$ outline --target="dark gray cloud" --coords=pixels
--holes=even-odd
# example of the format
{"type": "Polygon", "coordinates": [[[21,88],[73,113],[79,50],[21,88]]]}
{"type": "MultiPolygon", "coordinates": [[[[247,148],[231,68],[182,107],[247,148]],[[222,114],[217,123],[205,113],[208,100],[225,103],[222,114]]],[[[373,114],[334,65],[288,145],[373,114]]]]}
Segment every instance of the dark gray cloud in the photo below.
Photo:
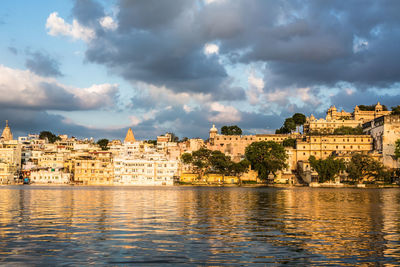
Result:
{"type": "MultiPolygon", "coordinates": [[[[208,94],[212,96],[211,101],[225,101],[231,104],[238,100],[245,100],[244,89],[233,84],[227,70],[230,64],[259,64],[265,66],[263,70],[266,93],[286,90],[290,92],[287,97],[296,98],[296,88],[310,88],[309,95],[323,99],[351,111],[356,104],[374,104],[378,100],[389,106],[397,104],[400,100],[396,92],[400,83],[400,12],[400,1],[394,0],[377,1],[373,0],[342,1],[298,0],[287,1],[265,0],[240,0],[216,1],[208,5],[200,1],[181,0],[177,1],[121,0],[116,2],[119,12],[115,20],[118,24],[117,30],[103,29],[96,23],[105,14],[103,9],[96,1],[75,1],[73,15],[84,25],[91,26],[96,32],[96,37],[89,44],[85,55],[88,61],[107,66],[108,70],[133,82],[139,81],[160,87],[165,86],[175,93],[208,94]],[[323,88],[337,87],[344,82],[356,91],[350,96],[343,90],[338,94],[328,97],[323,88]],[[219,44],[219,55],[205,55],[203,50],[206,43],[219,44]],[[391,96],[378,93],[382,87],[392,91],[391,96]]],[[[191,112],[184,111],[181,104],[174,105],[169,109],[159,111],[151,118],[135,126],[138,136],[154,136],[170,130],[181,136],[207,136],[209,127],[207,103],[200,103],[200,108],[191,112]]],[[[296,112],[301,112],[307,115],[325,116],[320,107],[330,104],[323,101],[313,103],[299,95],[299,105],[277,98],[269,103],[260,103],[259,107],[276,106],[276,115],[269,115],[272,108],[256,112],[240,112],[242,120],[236,123],[244,129],[278,129],[285,118],[296,112]]],[[[140,92],[132,100],[132,108],[140,110],[161,109],[169,104],[170,97],[154,97],[140,92]]]]}
{"type": "Polygon", "coordinates": [[[74,6],[72,10],[72,13],[74,17],[78,20],[80,24],[87,26],[91,26],[92,27],[96,25],[99,18],[104,17],[104,8],[97,2],[93,0],[75,0],[74,6]]]}
{"type": "Polygon", "coordinates": [[[331,102],[334,103],[337,108],[343,109],[348,112],[352,112],[356,104],[357,105],[375,105],[379,101],[382,105],[386,105],[390,109],[395,106],[400,105],[400,93],[398,90],[396,94],[379,93],[374,90],[370,90],[364,91],[359,90],[355,91],[350,94],[344,89],[337,94],[331,97],[331,102]]]}
{"type": "Polygon", "coordinates": [[[178,0],[170,1],[148,0],[121,0],[119,3],[119,7],[120,11],[118,15],[118,20],[120,24],[120,31],[130,31],[133,29],[151,29],[164,28],[171,25],[176,19],[180,17],[183,12],[195,6],[196,2],[195,0],[178,0]]]}
{"type": "MultiPolygon", "coordinates": [[[[159,86],[164,85],[178,92],[211,92],[221,99],[236,94],[223,94],[233,89],[225,82],[228,78],[224,65],[215,57],[207,57],[203,52],[203,48],[206,43],[215,42],[220,45],[220,53],[227,56],[235,63],[266,62],[265,80],[266,90],[289,86],[310,87],[316,85],[332,86],[339,82],[346,81],[366,88],[370,86],[384,87],[399,81],[400,73],[400,51],[396,45],[400,41],[399,16],[394,10],[400,3],[395,0],[389,0],[377,3],[373,0],[345,2],[339,0],[321,4],[318,0],[298,1],[246,0],[218,1],[209,5],[202,4],[198,1],[163,1],[156,4],[151,1],[128,1],[122,0],[117,3],[120,10],[117,19],[120,28],[116,31],[105,32],[98,30],[98,38],[91,43],[86,53],[88,61],[107,65],[112,70],[130,80],[139,80],[159,86]],[[360,51],[353,50],[355,46],[360,46],[360,51]],[[356,44],[357,40],[361,40],[366,43],[356,44]]],[[[85,13],[87,6],[80,12],[85,13]]]]}
{"type": "Polygon", "coordinates": [[[124,129],[108,130],[91,129],[86,127],[66,122],[66,118],[62,116],[51,114],[45,111],[35,111],[22,109],[6,108],[0,108],[0,129],[3,129],[5,120],[8,120],[12,131],[15,137],[22,136],[32,133],[33,134],[48,130],[56,134],[66,134],[81,138],[86,138],[93,137],[97,139],[102,137],[109,138],[120,138],[125,134],[124,129]]]}
{"type": "Polygon", "coordinates": [[[27,54],[28,54],[28,58],[26,60],[25,65],[28,69],[37,74],[41,76],[50,77],[56,77],[63,76],[63,75],[60,70],[60,64],[58,60],[52,57],[46,53],[38,51],[32,52],[28,51],[27,54]]]}

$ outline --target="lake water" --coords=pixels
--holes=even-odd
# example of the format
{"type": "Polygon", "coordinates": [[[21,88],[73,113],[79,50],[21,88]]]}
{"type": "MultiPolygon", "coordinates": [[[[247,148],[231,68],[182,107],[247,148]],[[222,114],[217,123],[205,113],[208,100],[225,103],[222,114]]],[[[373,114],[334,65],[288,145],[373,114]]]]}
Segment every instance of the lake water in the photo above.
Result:
{"type": "Polygon", "coordinates": [[[297,188],[177,187],[108,187],[2,186],[0,190],[0,265],[84,265],[89,264],[112,265],[139,265],[143,264],[166,265],[270,265],[292,264],[311,265],[400,265],[400,189],[343,189],[297,188]]]}

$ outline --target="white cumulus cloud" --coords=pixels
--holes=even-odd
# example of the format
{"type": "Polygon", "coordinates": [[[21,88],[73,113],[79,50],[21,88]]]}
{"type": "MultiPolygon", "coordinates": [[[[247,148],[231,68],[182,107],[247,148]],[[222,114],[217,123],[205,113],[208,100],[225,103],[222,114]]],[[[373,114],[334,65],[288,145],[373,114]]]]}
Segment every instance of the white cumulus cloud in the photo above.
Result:
{"type": "Polygon", "coordinates": [[[23,70],[15,69],[0,65],[0,96],[0,106],[5,107],[16,107],[28,109],[43,110],[51,109],[54,110],[92,110],[97,109],[114,107],[119,89],[118,84],[95,84],[87,88],[78,88],[64,85],[51,78],[47,78],[39,76],[28,70],[23,70]]]}
{"type": "Polygon", "coordinates": [[[260,98],[262,98],[264,94],[263,90],[264,86],[264,82],[262,78],[259,78],[255,76],[254,72],[251,72],[248,78],[249,88],[249,90],[247,92],[248,99],[250,104],[254,105],[259,103],[260,102],[260,98]]]}
{"type": "Polygon", "coordinates": [[[100,25],[105,29],[110,30],[116,30],[118,28],[118,24],[114,21],[112,17],[108,16],[105,16],[99,20],[100,25]]]}
{"type": "Polygon", "coordinates": [[[219,46],[215,44],[209,43],[204,46],[204,53],[207,55],[218,54],[219,52],[219,46]]]}
{"type": "Polygon", "coordinates": [[[66,22],[63,18],[59,17],[57,12],[53,12],[48,16],[46,23],[46,29],[48,29],[48,34],[53,36],[57,36],[59,35],[71,37],[75,40],[82,40],[88,42],[92,40],[95,36],[94,30],[79,24],[78,20],[73,19],[72,25],[66,22]]]}
{"type": "Polygon", "coordinates": [[[235,107],[231,106],[226,106],[218,102],[213,102],[210,106],[210,111],[211,109],[212,113],[217,113],[214,115],[212,115],[208,117],[208,121],[215,123],[232,123],[241,121],[241,115],[240,113],[235,107]]]}

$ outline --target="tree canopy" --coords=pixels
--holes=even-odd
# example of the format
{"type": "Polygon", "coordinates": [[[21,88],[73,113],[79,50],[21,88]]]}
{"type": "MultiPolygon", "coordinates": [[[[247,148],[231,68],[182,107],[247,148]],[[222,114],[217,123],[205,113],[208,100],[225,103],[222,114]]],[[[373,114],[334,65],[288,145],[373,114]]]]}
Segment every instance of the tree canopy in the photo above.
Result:
{"type": "Polygon", "coordinates": [[[296,125],[297,126],[299,126],[303,125],[306,121],[306,116],[304,114],[300,113],[295,113],[292,117],[296,125]]]}
{"type": "Polygon", "coordinates": [[[285,147],[289,147],[296,148],[296,139],[292,138],[288,138],[284,140],[283,139],[282,145],[285,147]]]}
{"type": "Polygon", "coordinates": [[[400,105],[399,105],[395,107],[390,108],[392,109],[392,110],[391,114],[394,115],[400,115],[400,105]]]}
{"type": "Polygon", "coordinates": [[[250,145],[246,148],[245,153],[246,158],[250,163],[253,169],[257,171],[260,179],[267,181],[269,176],[271,173],[275,176],[277,171],[281,170],[286,167],[287,167],[286,160],[288,157],[285,150],[283,146],[273,141],[262,141],[260,142],[255,142],[250,145]]]}
{"type": "Polygon", "coordinates": [[[108,150],[108,146],[109,140],[107,139],[101,139],[97,141],[97,145],[99,145],[102,150],[108,150]]]}
{"type": "Polygon", "coordinates": [[[39,135],[39,139],[45,140],[47,139],[49,143],[53,143],[62,139],[49,131],[41,131],[39,135]]]}
{"type": "Polygon", "coordinates": [[[335,135],[364,135],[363,130],[361,126],[354,127],[356,128],[343,126],[342,127],[336,128],[333,133],[335,135]]]}
{"type": "Polygon", "coordinates": [[[181,161],[185,164],[191,164],[193,167],[195,172],[198,173],[200,178],[206,173],[216,173],[224,175],[234,175],[238,177],[240,182],[240,177],[243,173],[247,171],[250,164],[247,160],[243,160],[237,163],[232,161],[230,157],[219,151],[212,151],[205,148],[202,148],[198,150],[191,153],[185,153],[181,155],[181,161]]]}
{"type": "Polygon", "coordinates": [[[343,170],[345,169],[345,164],[343,160],[341,159],[334,159],[336,158],[332,155],[325,159],[319,159],[317,160],[314,156],[310,156],[309,161],[311,166],[318,174],[318,179],[320,183],[326,182],[328,181],[332,181],[335,177],[337,175],[343,170]]]}
{"type": "Polygon", "coordinates": [[[374,159],[369,155],[359,154],[361,153],[357,153],[352,156],[350,161],[346,167],[346,171],[348,174],[349,179],[358,182],[360,182],[365,179],[382,180],[386,180],[390,179],[390,175],[382,163],[374,159]]]}
{"type": "Polygon", "coordinates": [[[237,126],[238,125],[234,125],[232,126],[223,126],[221,129],[221,134],[226,135],[242,135],[242,129],[237,126]]]}
{"type": "Polygon", "coordinates": [[[306,121],[306,116],[303,114],[299,113],[295,113],[292,117],[288,118],[286,118],[284,122],[282,127],[280,129],[276,129],[275,133],[278,134],[287,134],[293,132],[297,128],[303,125],[306,121]]]}
{"type": "MultiPolygon", "coordinates": [[[[360,105],[357,107],[361,110],[359,111],[374,111],[376,106],[377,105],[360,105]]],[[[386,105],[382,105],[382,109],[383,111],[387,111],[388,109],[386,105]]]]}

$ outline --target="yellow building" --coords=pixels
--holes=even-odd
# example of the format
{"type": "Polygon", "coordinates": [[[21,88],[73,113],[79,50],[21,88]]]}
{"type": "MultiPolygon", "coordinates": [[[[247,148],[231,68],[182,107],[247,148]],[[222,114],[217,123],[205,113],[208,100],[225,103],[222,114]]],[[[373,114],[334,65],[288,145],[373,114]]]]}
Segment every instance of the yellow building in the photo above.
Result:
{"type": "Polygon", "coordinates": [[[282,143],[285,139],[292,138],[297,138],[301,135],[297,134],[271,134],[249,135],[224,135],[218,134],[218,130],[216,128],[214,124],[210,131],[209,141],[206,147],[211,150],[218,150],[227,155],[230,156],[233,161],[240,161],[244,156],[246,147],[254,142],[267,141],[273,141],[278,143],[282,143]]]}
{"type": "MultiPolygon", "coordinates": [[[[324,159],[328,157],[333,153],[338,154],[349,154],[356,152],[362,153],[366,154],[373,150],[373,138],[369,135],[322,135],[320,136],[307,136],[302,139],[297,139],[295,154],[296,154],[293,160],[297,162],[300,161],[308,161],[309,157],[312,156],[316,157],[318,159],[324,159]]],[[[298,164],[293,164],[291,165],[295,166],[298,164]]]]}
{"type": "Polygon", "coordinates": [[[99,152],[93,152],[89,153],[89,156],[82,156],[72,160],[73,164],[73,182],[80,183],[90,185],[109,185],[113,183],[114,174],[113,159],[112,153],[107,151],[103,151],[99,152]]]}

